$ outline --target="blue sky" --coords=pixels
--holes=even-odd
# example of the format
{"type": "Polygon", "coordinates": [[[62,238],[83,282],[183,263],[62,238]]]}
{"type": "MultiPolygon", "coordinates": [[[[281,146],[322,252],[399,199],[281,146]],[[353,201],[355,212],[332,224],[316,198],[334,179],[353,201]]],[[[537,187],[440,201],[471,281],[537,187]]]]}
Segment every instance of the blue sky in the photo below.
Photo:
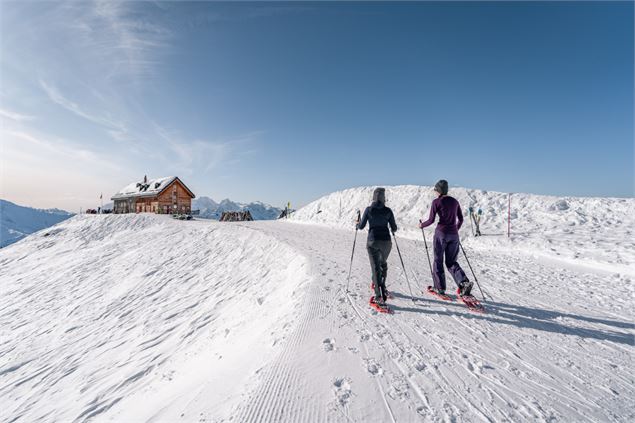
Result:
{"type": "Polygon", "coordinates": [[[633,2],[446,3],[223,3],[1,2],[0,115],[2,122],[2,198],[28,205],[71,209],[94,206],[100,193],[109,196],[128,183],[143,178],[178,174],[196,194],[242,201],[260,200],[277,205],[302,205],[326,193],[356,185],[431,184],[443,177],[453,185],[490,190],[560,195],[633,197],[634,193],[633,88],[633,2]]]}

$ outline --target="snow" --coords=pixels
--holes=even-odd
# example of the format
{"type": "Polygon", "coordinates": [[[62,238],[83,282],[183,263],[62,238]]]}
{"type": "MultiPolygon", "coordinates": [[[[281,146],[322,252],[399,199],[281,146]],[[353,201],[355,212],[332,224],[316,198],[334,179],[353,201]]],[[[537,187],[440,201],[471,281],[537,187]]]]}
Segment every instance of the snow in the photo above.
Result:
{"type": "Polygon", "coordinates": [[[388,288],[394,293],[394,315],[378,314],[368,307],[370,270],[364,246],[365,233],[357,233],[349,295],[345,291],[355,233],[351,228],[355,209],[368,205],[373,187],[364,187],[331,194],[305,207],[285,221],[222,223],[207,220],[179,221],[160,215],[95,215],[77,216],[0,251],[0,274],[4,275],[0,303],[0,396],[4,399],[0,421],[185,421],[401,422],[420,421],[633,421],[635,415],[633,246],[630,234],[635,207],[632,199],[562,198],[515,194],[512,198],[512,239],[505,238],[506,194],[456,189],[452,190],[465,208],[472,204],[483,209],[482,238],[469,235],[469,221],[462,232],[466,251],[482,286],[490,295],[486,314],[471,313],[459,302],[443,302],[421,292],[431,280],[420,230],[411,227],[428,211],[431,187],[387,187],[387,197],[401,227],[397,241],[406,266],[410,288],[394,247],[389,260],[388,288]]]}
{"type": "MultiPolygon", "coordinates": [[[[556,197],[517,193],[511,194],[511,237],[507,239],[509,194],[462,188],[451,188],[449,194],[458,199],[465,215],[461,235],[464,245],[484,251],[508,252],[513,251],[593,268],[635,275],[635,250],[635,198],[556,197]],[[468,213],[469,206],[483,211],[480,223],[482,238],[473,238],[468,213]]],[[[332,193],[309,204],[291,215],[291,221],[309,222],[336,228],[351,228],[357,210],[363,211],[370,203],[374,187],[360,187],[332,193]]],[[[417,226],[419,219],[426,221],[432,201],[436,197],[432,186],[406,186],[386,186],[387,206],[392,208],[400,228],[399,235],[418,240],[422,239],[421,231],[417,226]]],[[[434,225],[425,231],[431,237],[434,225]]]]}
{"type": "Polygon", "coordinates": [[[165,177],[150,179],[145,184],[143,181],[131,183],[117,192],[111,199],[130,197],[153,196],[158,194],[162,191],[178,177],[175,176],[168,176],[170,177],[165,177]],[[144,187],[147,184],[147,188],[145,190],[144,187]]]}
{"type": "Polygon", "coordinates": [[[20,206],[8,201],[0,199],[0,248],[4,247],[18,241],[28,235],[51,226],[71,217],[72,214],[62,210],[54,209],[43,210],[20,206]]]}
{"type": "Polygon", "coordinates": [[[193,414],[197,391],[205,405],[214,409],[217,416],[229,416],[228,411],[243,389],[244,381],[280,349],[280,342],[291,325],[302,285],[308,281],[301,275],[307,261],[288,247],[255,231],[227,226],[178,221],[154,215],[82,215],[55,226],[49,236],[35,235],[0,255],[0,267],[4,280],[0,316],[2,327],[10,330],[11,337],[4,336],[0,354],[0,394],[3,398],[3,418],[19,418],[23,421],[79,421],[108,413],[116,421],[145,421],[161,410],[166,418],[186,406],[193,414]]]}

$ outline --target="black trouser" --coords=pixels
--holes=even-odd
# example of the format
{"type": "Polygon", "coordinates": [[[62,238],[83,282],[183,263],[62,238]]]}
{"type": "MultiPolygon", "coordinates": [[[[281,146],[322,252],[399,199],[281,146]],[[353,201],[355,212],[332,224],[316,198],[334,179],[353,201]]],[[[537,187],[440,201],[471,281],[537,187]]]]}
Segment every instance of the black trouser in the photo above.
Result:
{"type": "Polygon", "coordinates": [[[387,264],[387,260],[391,250],[392,244],[390,240],[375,240],[367,242],[367,249],[371,266],[372,274],[372,278],[375,288],[375,298],[383,298],[385,301],[387,297],[387,291],[385,285],[388,265],[387,264]]]}

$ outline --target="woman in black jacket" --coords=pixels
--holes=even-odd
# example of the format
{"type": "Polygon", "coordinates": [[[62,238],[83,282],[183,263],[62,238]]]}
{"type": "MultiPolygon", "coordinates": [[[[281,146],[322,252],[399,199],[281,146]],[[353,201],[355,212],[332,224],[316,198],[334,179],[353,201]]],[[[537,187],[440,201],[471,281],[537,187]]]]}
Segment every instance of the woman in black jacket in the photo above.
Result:
{"type": "Polygon", "coordinates": [[[385,283],[387,274],[387,260],[391,250],[392,246],[390,230],[394,233],[398,230],[392,210],[385,206],[385,188],[376,188],[373,194],[373,200],[370,206],[366,208],[360,221],[357,225],[357,229],[364,229],[367,223],[369,224],[369,230],[367,242],[367,249],[370,261],[372,273],[372,279],[375,291],[375,303],[381,306],[385,305],[387,297],[387,292],[385,283]]]}

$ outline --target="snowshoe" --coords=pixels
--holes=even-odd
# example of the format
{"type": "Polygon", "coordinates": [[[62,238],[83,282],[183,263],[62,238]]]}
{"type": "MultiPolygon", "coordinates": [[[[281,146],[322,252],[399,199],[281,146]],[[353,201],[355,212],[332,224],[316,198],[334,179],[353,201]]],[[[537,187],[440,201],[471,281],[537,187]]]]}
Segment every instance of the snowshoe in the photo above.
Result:
{"type": "Polygon", "coordinates": [[[428,293],[436,297],[446,301],[453,301],[453,298],[445,293],[444,291],[438,290],[432,286],[428,286],[427,289],[427,293],[428,293]]]}
{"type": "Polygon", "coordinates": [[[470,311],[481,313],[485,313],[485,309],[484,307],[474,296],[470,295],[462,295],[464,296],[459,296],[460,300],[465,304],[470,311]]]}
{"type": "Polygon", "coordinates": [[[391,308],[383,301],[376,302],[374,296],[371,296],[370,299],[369,303],[372,308],[381,313],[385,313],[392,314],[393,312],[391,308]]]}

